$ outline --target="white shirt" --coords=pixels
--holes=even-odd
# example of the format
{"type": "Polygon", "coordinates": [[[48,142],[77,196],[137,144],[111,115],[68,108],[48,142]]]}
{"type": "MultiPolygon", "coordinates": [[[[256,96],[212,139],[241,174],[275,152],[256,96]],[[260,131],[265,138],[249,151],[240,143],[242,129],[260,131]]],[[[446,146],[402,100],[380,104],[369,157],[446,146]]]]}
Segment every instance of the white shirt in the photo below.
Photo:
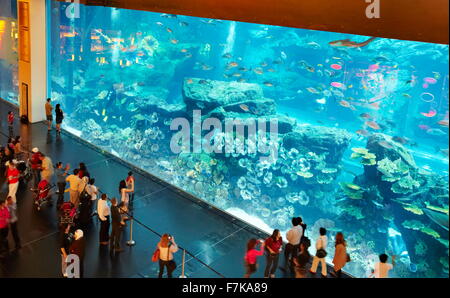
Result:
{"type": "Polygon", "coordinates": [[[384,263],[378,262],[375,264],[375,268],[374,273],[375,278],[388,278],[388,272],[393,269],[393,265],[389,263],[384,263]]]}
{"type": "Polygon", "coordinates": [[[98,190],[96,186],[95,185],[91,185],[89,184],[86,186],[86,190],[89,195],[91,195],[91,200],[97,200],[97,194],[98,190]]]}
{"type": "Polygon", "coordinates": [[[110,208],[108,204],[107,200],[100,199],[99,201],[98,199],[97,212],[100,219],[100,220],[104,221],[106,220],[106,216],[109,216],[110,214],[110,208]]]}
{"type": "Polygon", "coordinates": [[[292,227],[288,232],[287,231],[286,237],[289,243],[293,245],[298,245],[300,242],[301,238],[303,234],[303,229],[301,225],[300,225],[292,227]]]}
{"type": "Polygon", "coordinates": [[[163,261],[168,261],[173,260],[173,253],[177,252],[178,250],[178,245],[177,247],[176,243],[173,243],[168,247],[162,247],[158,245],[158,247],[160,251],[160,259],[163,261]]]}
{"type": "Polygon", "coordinates": [[[316,250],[318,250],[322,248],[322,249],[326,250],[327,244],[327,237],[328,236],[325,235],[321,236],[317,239],[316,244],[316,250]]]}

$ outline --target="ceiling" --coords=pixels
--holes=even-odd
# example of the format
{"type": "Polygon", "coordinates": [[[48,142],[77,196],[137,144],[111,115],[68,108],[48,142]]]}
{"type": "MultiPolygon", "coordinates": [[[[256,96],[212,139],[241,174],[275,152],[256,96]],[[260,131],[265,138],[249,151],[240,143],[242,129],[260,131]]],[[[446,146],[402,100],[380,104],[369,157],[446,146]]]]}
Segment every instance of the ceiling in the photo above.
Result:
{"type": "Polygon", "coordinates": [[[80,0],[82,4],[107,6],[194,16],[284,26],[347,33],[398,39],[448,44],[449,26],[448,14],[449,10],[449,0],[371,0],[380,2],[380,18],[367,18],[365,12],[370,0],[80,0]]]}

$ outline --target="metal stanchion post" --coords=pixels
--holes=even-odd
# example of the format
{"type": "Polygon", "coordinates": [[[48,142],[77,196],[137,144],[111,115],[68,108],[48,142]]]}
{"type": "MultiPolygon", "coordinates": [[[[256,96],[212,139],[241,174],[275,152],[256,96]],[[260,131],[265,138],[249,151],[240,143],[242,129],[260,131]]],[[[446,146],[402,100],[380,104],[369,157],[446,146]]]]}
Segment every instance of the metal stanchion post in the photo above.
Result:
{"type": "Polygon", "coordinates": [[[178,277],[181,278],[187,278],[187,276],[185,276],[185,256],[186,252],[183,248],[182,263],[182,271],[180,276],[178,277]]]}
{"type": "Polygon", "coordinates": [[[130,240],[129,240],[125,243],[129,246],[133,246],[135,245],[135,241],[133,239],[133,217],[131,217],[130,224],[130,240]]]}

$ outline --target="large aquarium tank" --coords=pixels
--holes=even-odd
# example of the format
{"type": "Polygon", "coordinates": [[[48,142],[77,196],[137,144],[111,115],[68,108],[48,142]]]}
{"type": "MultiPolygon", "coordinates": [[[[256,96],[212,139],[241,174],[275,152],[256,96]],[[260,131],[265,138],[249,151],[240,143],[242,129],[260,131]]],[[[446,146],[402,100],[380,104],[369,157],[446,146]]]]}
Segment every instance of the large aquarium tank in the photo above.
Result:
{"type": "Polygon", "coordinates": [[[17,0],[0,0],[0,98],[4,99],[15,104],[18,104],[18,33],[17,8],[17,0]]]}
{"type": "Polygon", "coordinates": [[[329,231],[331,253],[335,233],[344,232],[352,261],[344,269],[357,277],[367,277],[380,252],[398,256],[393,274],[397,277],[448,277],[448,182],[449,66],[448,45],[398,40],[166,14],[81,5],[76,12],[66,3],[53,1],[51,11],[51,97],[65,112],[64,129],[160,178],[245,221],[269,232],[273,229],[289,230],[291,217],[300,215],[308,225],[306,234],[314,242],[321,226],[329,231]],[[228,119],[234,119],[233,124],[258,123],[258,130],[244,125],[243,132],[225,130],[228,119]],[[253,150],[263,143],[268,150],[253,150]],[[205,145],[213,145],[214,150],[204,150],[205,145]]]}

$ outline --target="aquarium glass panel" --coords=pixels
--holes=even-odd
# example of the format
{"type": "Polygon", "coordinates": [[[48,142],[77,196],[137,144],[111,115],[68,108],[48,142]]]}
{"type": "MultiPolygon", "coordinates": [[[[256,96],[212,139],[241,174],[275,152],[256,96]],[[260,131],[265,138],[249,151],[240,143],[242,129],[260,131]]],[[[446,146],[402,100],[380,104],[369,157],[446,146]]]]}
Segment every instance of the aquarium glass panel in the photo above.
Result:
{"type": "Polygon", "coordinates": [[[329,240],[327,262],[332,260],[336,232],[344,232],[351,260],[344,270],[359,277],[367,277],[380,252],[397,256],[393,277],[448,277],[448,45],[443,45],[255,24],[112,8],[81,5],[75,13],[66,3],[53,1],[51,13],[51,97],[65,112],[63,127],[70,132],[160,178],[249,223],[269,232],[276,228],[284,232],[290,229],[292,216],[301,216],[307,225],[306,234],[312,241],[311,254],[316,253],[314,244],[320,227],[327,228],[329,240]]]}
{"type": "Polygon", "coordinates": [[[18,39],[17,4],[17,1],[13,0],[0,0],[0,97],[15,104],[18,104],[18,57],[17,53],[18,39]]]}

